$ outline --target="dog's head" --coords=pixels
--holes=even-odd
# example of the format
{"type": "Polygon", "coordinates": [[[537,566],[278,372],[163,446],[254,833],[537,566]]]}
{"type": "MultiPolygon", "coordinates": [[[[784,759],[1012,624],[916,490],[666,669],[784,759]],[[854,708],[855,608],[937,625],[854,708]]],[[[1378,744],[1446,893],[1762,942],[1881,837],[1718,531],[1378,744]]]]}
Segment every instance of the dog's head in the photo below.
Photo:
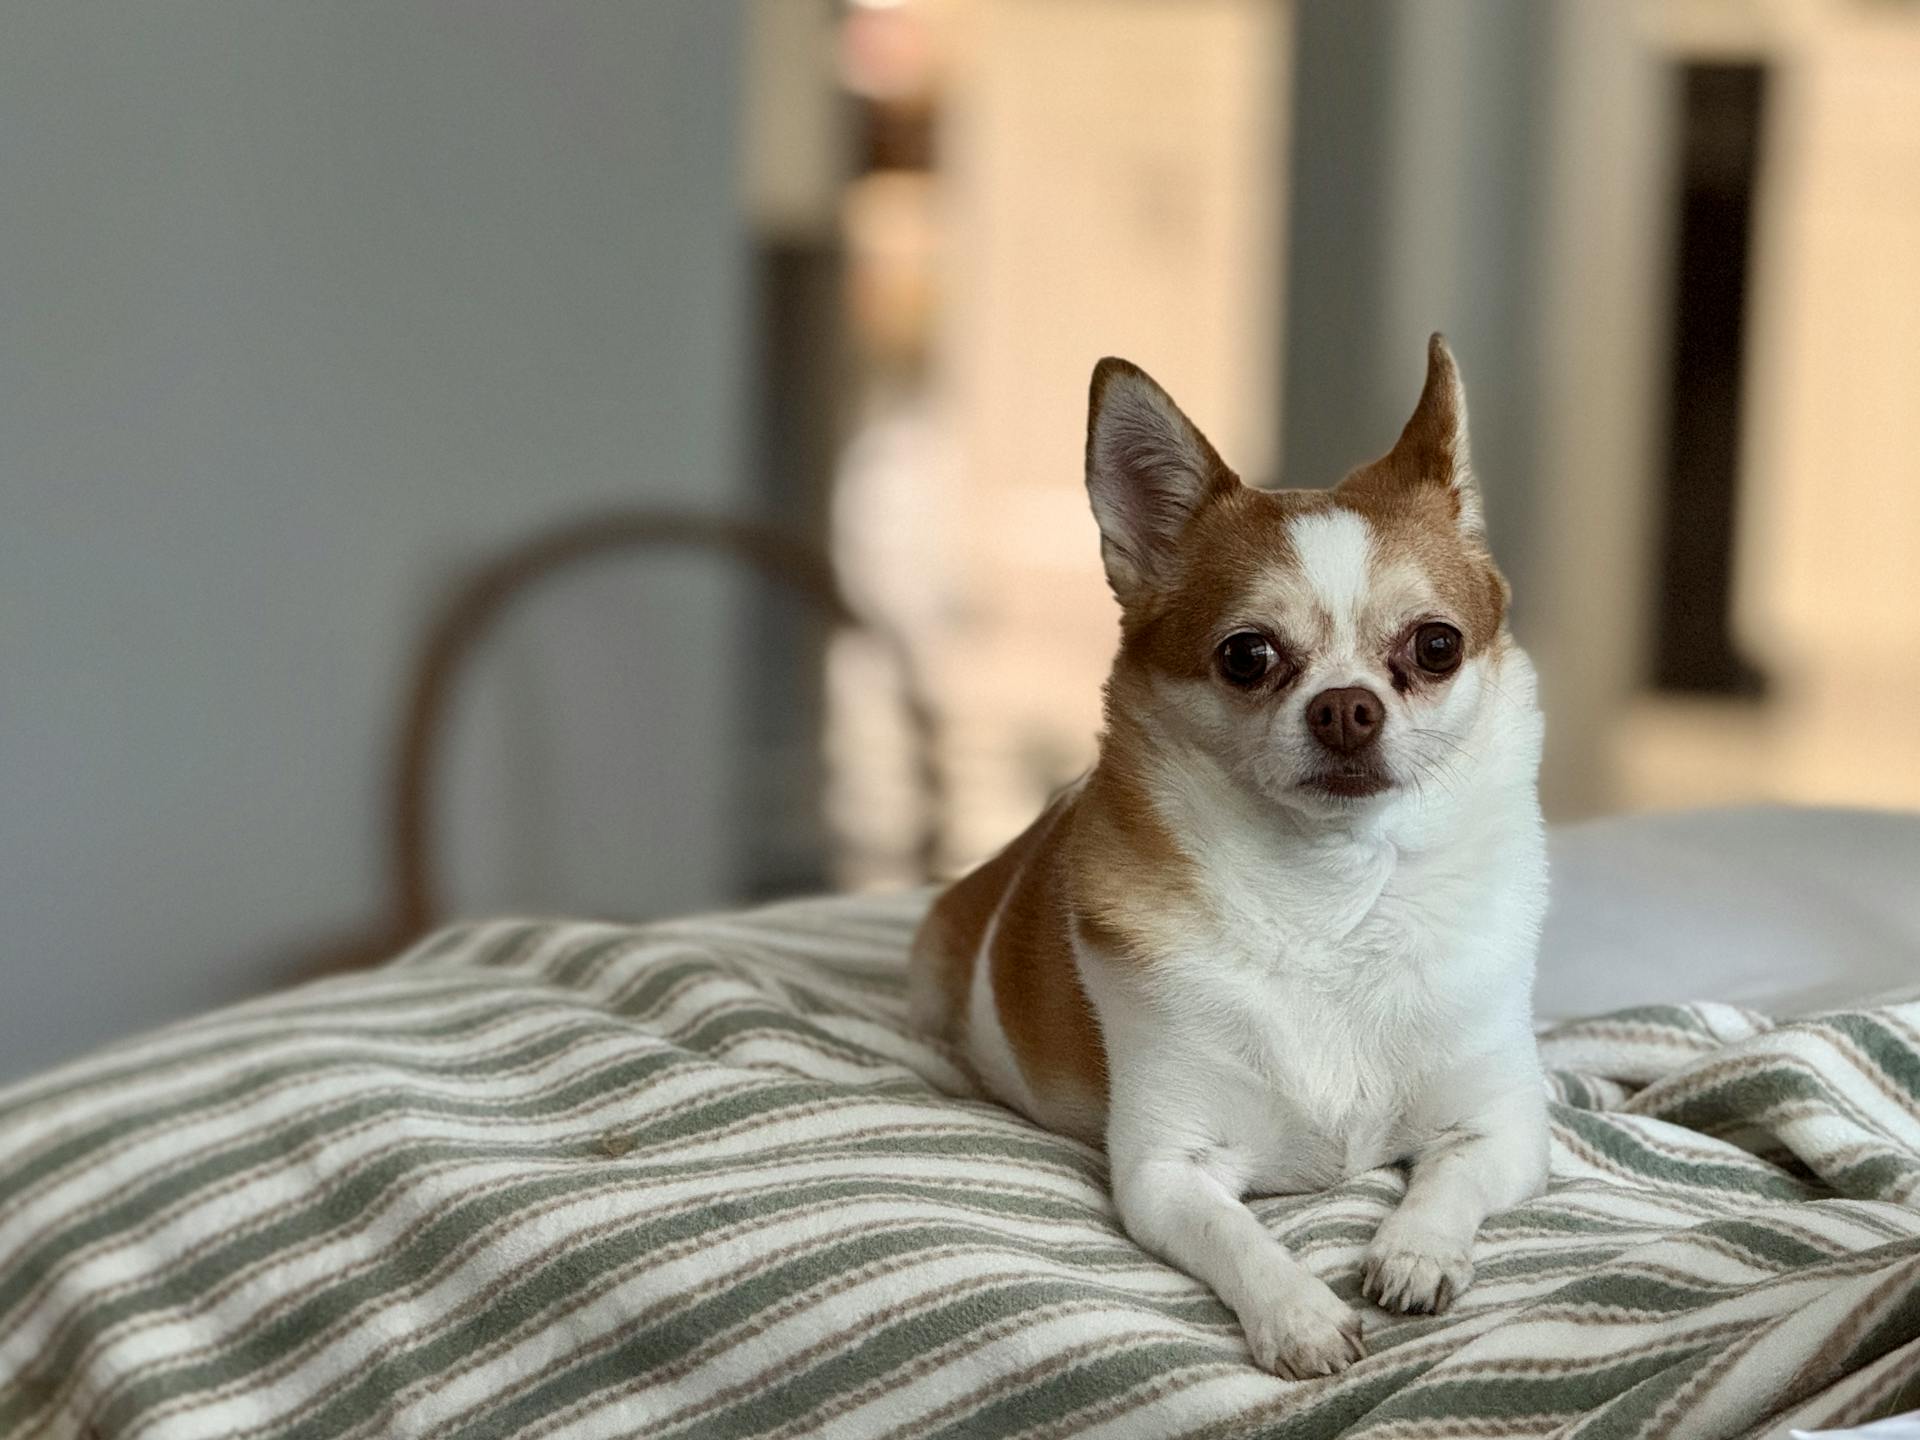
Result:
{"type": "Polygon", "coordinates": [[[1469,463],[1466,406],[1456,367],[1442,337],[1433,337],[1420,401],[1392,451],[1327,490],[1264,491],[1244,486],[1166,393],[1140,369],[1120,359],[1102,360],[1093,374],[1086,459],[1087,482],[1109,580],[1122,605],[1122,643],[1108,691],[1110,727],[1209,758],[1238,785],[1307,815],[1341,815],[1460,783],[1471,768],[1483,711],[1511,703],[1498,678],[1512,646],[1504,623],[1509,589],[1491,560],[1469,463]]]}

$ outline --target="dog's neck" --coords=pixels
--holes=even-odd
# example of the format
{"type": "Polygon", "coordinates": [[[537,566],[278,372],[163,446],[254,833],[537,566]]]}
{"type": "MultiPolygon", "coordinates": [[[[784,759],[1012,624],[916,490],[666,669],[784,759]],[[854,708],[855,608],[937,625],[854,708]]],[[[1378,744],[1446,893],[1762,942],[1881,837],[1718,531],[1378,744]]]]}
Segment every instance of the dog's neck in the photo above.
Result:
{"type": "Polygon", "coordinates": [[[1531,765],[1525,744],[1501,746],[1506,736],[1488,732],[1443,785],[1408,787],[1337,810],[1317,813],[1283,804],[1244,782],[1202,749],[1183,744],[1138,714],[1110,716],[1110,730],[1125,733],[1121,744],[1104,749],[1102,766],[1126,765],[1126,786],[1150,806],[1158,822],[1204,873],[1202,888],[1212,908],[1227,907],[1242,919],[1311,927],[1333,940],[1359,925],[1389,893],[1421,885],[1420,875],[1455,875],[1498,864],[1518,822],[1532,824],[1515,807],[1531,765]]]}

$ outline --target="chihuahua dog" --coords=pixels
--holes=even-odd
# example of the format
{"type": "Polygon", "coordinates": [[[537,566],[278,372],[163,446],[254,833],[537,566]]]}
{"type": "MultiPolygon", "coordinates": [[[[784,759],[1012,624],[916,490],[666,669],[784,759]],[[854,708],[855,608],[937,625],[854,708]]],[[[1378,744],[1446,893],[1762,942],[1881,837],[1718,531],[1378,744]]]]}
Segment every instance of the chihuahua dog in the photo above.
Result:
{"type": "Polygon", "coordinates": [[[1245,1194],[1313,1191],[1374,1167],[1406,1165],[1407,1191],[1364,1254],[1362,1293],[1402,1312],[1442,1312],[1471,1280],[1473,1240],[1485,1216],[1539,1194],[1547,1172],[1547,1115],[1530,1014],[1534,955],[1547,892],[1537,780],[1543,728],[1531,664],[1507,631],[1508,586],[1490,559],[1469,458],[1465,398],[1450,351],[1435,334],[1418,406],[1391,451],[1325,490],[1268,491],[1244,486],[1166,393],[1133,364],[1109,357],[1092,374],[1085,475],[1108,579],[1123,611],[1097,764],[1005,849],[941,894],[915,939],[910,997],[916,1024],[958,1045],[994,1096],[1047,1127],[1106,1146],[1117,1213],[1135,1241],[1204,1282],[1237,1314],[1257,1363],[1292,1379],[1333,1374],[1365,1355],[1359,1318],[1245,1208],[1245,1194]]]}

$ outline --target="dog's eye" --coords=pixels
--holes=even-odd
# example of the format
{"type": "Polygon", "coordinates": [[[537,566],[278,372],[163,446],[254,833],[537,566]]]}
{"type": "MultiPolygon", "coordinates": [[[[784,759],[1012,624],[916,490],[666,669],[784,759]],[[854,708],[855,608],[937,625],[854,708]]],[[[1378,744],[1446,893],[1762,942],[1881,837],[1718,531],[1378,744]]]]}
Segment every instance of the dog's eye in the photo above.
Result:
{"type": "Polygon", "coordinates": [[[1416,631],[1413,641],[1413,654],[1416,662],[1423,671],[1433,675],[1449,674],[1458,667],[1463,656],[1463,645],[1461,633],[1451,625],[1434,622],[1423,625],[1416,631]]]}
{"type": "Polygon", "coordinates": [[[1279,653],[1271,641],[1256,631],[1244,631],[1233,634],[1220,644],[1216,652],[1216,663],[1221,674],[1229,683],[1244,687],[1259,683],[1281,663],[1279,653]]]}

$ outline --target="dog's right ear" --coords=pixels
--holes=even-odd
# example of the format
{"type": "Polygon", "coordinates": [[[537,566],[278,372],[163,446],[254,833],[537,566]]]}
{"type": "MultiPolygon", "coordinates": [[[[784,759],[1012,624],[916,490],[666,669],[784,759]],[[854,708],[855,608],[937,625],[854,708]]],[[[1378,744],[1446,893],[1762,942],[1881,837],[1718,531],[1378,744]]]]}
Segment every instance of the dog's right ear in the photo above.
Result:
{"type": "Polygon", "coordinates": [[[1111,587],[1124,605],[1166,578],[1180,534],[1206,502],[1240,484],[1206,439],[1151,376],[1126,360],[1108,356],[1096,365],[1091,381],[1086,456],[1086,486],[1102,539],[1102,558],[1111,587]]]}

